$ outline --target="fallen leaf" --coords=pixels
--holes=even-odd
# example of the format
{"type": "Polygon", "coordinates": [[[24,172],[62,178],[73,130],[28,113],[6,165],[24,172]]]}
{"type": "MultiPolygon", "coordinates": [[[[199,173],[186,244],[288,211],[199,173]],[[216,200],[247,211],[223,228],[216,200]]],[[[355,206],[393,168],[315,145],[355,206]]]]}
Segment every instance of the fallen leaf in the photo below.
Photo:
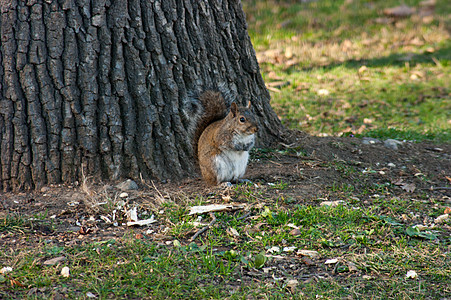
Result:
{"type": "Polygon", "coordinates": [[[87,292],[86,295],[88,298],[97,298],[97,296],[90,292],[87,292]]]}
{"type": "Polygon", "coordinates": [[[100,218],[101,219],[107,223],[112,223],[112,222],[108,217],[101,215],[100,218]]]}
{"type": "Polygon", "coordinates": [[[416,189],[415,184],[412,183],[410,184],[405,183],[401,185],[401,189],[402,189],[410,193],[413,193],[415,190],[416,189]]]}
{"type": "Polygon", "coordinates": [[[272,253],[279,253],[280,251],[280,247],[276,246],[275,246],[271,247],[271,248],[267,250],[267,252],[272,253]]]}
{"type": "Polygon", "coordinates": [[[317,91],[317,94],[320,96],[326,96],[330,94],[330,92],[326,89],[321,89],[317,91]]]}
{"type": "Polygon", "coordinates": [[[420,224],[412,226],[414,228],[420,230],[418,231],[423,231],[427,229],[428,229],[428,227],[420,224]]]}
{"type": "Polygon", "coordinates": [[[292,252],[298,247],[292,246],[288,247],[284,247],[283,250],[285,252],[292,252]]]}
{"type": "Polygon", "coordinates": [[[417,277],[419,275],[413,270],[409,270],[406,275],[406,278],[410,278],[413,279],[417,277]]]}
{"type": "Polygon", "coordinates": [[[288,280],[286,285],[291,288],[295,287],[299,284],[298,280],[294,279],[289,279],[291,280],[288,280]]]}
{"type": "Polygon", "coordinates": [[[127,226],[132,226],[136,225],[141,226],[148,225],[157,222],[157,221],[154,217],[154,215],[152,215],[151,218],[137,221],[127,222],[127,226]]]}
{"type": "Polygon", "coordinates": [[[70,272],[69,267],[66,266],[62,268],[61,273],[62,276],[67,278],[68,277],[70,276],[70,272]]]}
{"type": "Polygon", "coordinates": [[[358,271],[358,269],[354,262],[349,262],[348,260],[347,264],[349,271],[349,272],[353,272],[358,271]]]}
{"type": "Polygon", "coordinates": [[[311,250],[305,250],[301,249],[297,251],[297,255],[308,256],[313,259],[316,258],[320,257],[320,255],[317,251],[311,250]]]}
{"type": "Polygon", "coordinates": [[[292,47],[287,47],[285,50],[285,58],[289,59],[293,57],[293,52],[291,48],[292,47]]]}
{"type": "Polygon", "coordinates": [[[435,6],[436,2],[436,0],[424,0],[420,2],[419,5],[423,7],[426,6],[435,6]]]}
{"type": "Polygon", "coordinates": [[[338,261],[338,259],[334,258],[335,259],[330,259],[326,260],[324,264],[336,264],[338,261]]]}
{"type": "Polygon", "coordinates": [[[383,11],[385,15],[396,17],[407,17],[415,13],[416,11],[416,9],[412,7],[410,7],[406,5],[400,5],[400,6],[384,9],[384,11],[383,11]]]}
{"type": "Polygon", "coordinates": [[[66,257],[62,256],[58,257],[44,261],[43,265],[54,265],[66,260],[66,257]]]}
{"type": "Polygon", "coordinates": [[[442,215],[441,215],[434,220],[434,223],[438,224],[442,223],[448,219],[449,218],[449,214],[444,214],[442,215]]]}
{"type": "Polygon", "coordinates": [[[237,237],[241,236],[240,235],[236,229],[231,227],[230,226],[228,233],[233,236],[237,237]]]}
{"type": "Polygon", "coordinates": [[[14,279],[10,279],[10,282],[11,286],[15,286],[16,285],[22,287],[24,287],[24,285],[20,282],[19,281],[14,279]]]}
{"type": "Polygon", "coordinates": [[[211,204],[213,205],[198,206],[194,206],[190,208],[190,211],[188,215],[198,214],[202,214],[210,212],[220,211],[231,210],[241,209],[244,208],[244,205],[222,204],[211,204]]]}
{"type": "Polygon", "coordinates": [[[299,226],[297,226],[292,223],[288,223],[287,225],[286,223],[286,226],[294,229],[299,229],[299,226]]]}
{"type": "Polygon", "coordinates": [[[5,274],[11,272],[13,270],[12,267],[2,267],[4,268],[0,269],[0,274],[5,274]]]}
{"type": "Polygon", "coordinates": [[[364,65],[360,67],[358,71],[359,74],[364,73],[368,68],[364,65]]]}
{"type": "Polygon", "coordinates": [[[301,235],[301,231],[298,229],[295,229],[291,230],[289,234],[293,236],[297,236],[301,235]]]}
{"type": "Polygon", "coordinates": [[[451,207],[446,207],[444,211],[445,214],[450,214],[451,212],[451,207]]]}
{"type": "Polygon", "coordinates": [[[77,232],[82,235],[86,235],[90,233],[93,230],[90,228],[85,226],[81,226],[79,231],[77,232]]]}
{"type": "Polygon", "coordinates": [[[126,214],[128,221],[133,222],[135,222],[139,220],[138,218],[137,211],[137,207],[134,207],[126,211],[126,214]]]}
{"type": "Polygon", "coordinates": [[[399,180],[393,181],[392,180],[392,184],[399,186],[403,184],[403,179],[401,178],[397,179],[399,180]]]}
{"type": "Polygon", "coordinates": [[[336,200],[338,201],[325,201],[320,203],[320,206],[326,206],[335,207],[339,205],[344,203],[344,201],[340,200],[336,200]]]}

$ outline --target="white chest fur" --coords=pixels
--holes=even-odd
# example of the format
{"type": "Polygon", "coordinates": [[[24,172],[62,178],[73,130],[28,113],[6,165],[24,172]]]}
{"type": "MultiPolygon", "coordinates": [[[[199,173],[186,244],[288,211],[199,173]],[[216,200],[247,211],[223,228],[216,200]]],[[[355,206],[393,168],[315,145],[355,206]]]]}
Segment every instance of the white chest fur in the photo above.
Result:
{"type": "Polygon", "coordinates": [[[237,136],[235,137],[233,142],[237,144],[244,145],[249,145],[246,151],[226,150],[221,153],[215,157],[214,162],[216,166],[217,174],[217,178],[218,182],[233,181],[237,180],[243,176],[246,170],[247,165],[249,156],[249,151],[252,147],[254,142],[255,136],[253,135],[237,136]]]}

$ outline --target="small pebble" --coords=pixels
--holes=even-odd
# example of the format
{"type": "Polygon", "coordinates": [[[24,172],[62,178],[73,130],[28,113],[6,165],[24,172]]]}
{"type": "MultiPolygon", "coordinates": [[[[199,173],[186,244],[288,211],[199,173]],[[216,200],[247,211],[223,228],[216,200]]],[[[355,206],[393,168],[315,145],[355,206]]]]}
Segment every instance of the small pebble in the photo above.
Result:
{"type": "Polygon", "coordinates": [[[138,190],[139,188],[137,184],[132,180],[129,179],[117,185],[116,188],[117,188],[124,191],[131,190],[138,190]]]}
{"type": "Polygon", "coordinates": [[[397,150],[398,150],[398,146],[403,144],[403,142],[396,140],[392,139],[388,139],[384,141],[384,146],[390,149],[397,150]]]}

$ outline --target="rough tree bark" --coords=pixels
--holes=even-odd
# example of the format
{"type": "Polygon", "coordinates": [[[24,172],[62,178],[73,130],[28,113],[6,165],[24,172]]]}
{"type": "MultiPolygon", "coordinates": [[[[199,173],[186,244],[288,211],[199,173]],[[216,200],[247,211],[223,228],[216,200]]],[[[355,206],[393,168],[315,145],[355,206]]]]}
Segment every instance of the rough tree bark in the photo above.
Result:
{"type": "Polygon", "coordinates": [[[224,84],[238,95],[243,104],[251,99],[260,124],[259,145],[276,139],[283,127],[269,105],[269,95],[260,74],[254,51],[247,33],[245,18],[240,1],[230,0],[1,0],[0,30],[0,172],[1,176],[0,191],[34,188],[50,183],[73,182],[81,179],[82,174],[99,179],[113,180],[126,177],[137,178],[141,173],[144,178],[177,178],[191,174],[195,169],[190,138],[181,110],[183,100],[191,89],[224,84]]]}

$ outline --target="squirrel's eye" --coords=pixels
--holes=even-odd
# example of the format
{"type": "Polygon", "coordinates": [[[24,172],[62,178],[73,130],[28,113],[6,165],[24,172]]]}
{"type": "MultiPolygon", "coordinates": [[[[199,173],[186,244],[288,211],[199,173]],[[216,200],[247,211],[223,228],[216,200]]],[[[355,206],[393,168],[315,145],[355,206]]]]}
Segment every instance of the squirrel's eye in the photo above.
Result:
{"type": "Polygon", "coordinates": [[[244,123],[246,121],[245,117],[241,117],[239,121],[242,123],[244,123]]]}

